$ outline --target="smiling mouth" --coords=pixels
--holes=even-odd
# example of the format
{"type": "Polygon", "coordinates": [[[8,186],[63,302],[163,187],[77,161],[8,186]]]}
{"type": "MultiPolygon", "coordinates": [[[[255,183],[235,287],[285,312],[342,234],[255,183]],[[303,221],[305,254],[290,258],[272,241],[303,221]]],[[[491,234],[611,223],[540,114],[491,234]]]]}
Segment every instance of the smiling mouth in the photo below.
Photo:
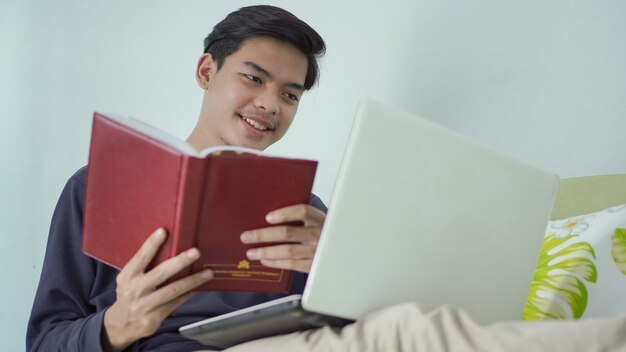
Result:
{"type": "Polygon", "coordinates": [[[239,117],[248,124],[254,128],[260,131],[271,131],[272,129],[251,119],[250,119],[238,114],[239,117]]]}

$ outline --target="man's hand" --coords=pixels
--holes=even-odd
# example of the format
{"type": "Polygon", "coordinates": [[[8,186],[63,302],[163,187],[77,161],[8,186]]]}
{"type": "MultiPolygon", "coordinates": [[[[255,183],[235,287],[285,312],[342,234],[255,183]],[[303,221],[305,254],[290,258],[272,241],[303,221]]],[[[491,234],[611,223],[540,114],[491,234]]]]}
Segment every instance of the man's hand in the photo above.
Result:
{"type": "Polygon", "coordinates": [[[116,301],[105,313],[102,340],[106,351],[121,351],[140,338],[152,335],[168,315],[178,307],[191,298],[193,293],[189,291],[212,278],[213,274],[209,269],[189,276],[161,287],[157,287],[199,258],[199,251],[195,248],[190,249],[160,264],[148,272],[144,272],[167,236],[164,229],[158,229],[145,241],[140,249],[126,265],[117,277],[116,301]]]}
{"type": "Polygon", "coordinates": [[[241,242],[248,244],[266,244],[278,242],[290,242],[292,243],[250,249],[247,253],[248,258],[252,260],[259,260],[263,265],[276,268],[295,270],[308,273],[311,267],[313,257],[315,253],[325,219],[325,213],[309,205],[302,204],[278,209],[268,214],[266,219],[269,224],[279,224],[297,221],[303,222],[305,226],[291,226],[287,225],[275,226],[244,232],[241,236],[241,242]]]}

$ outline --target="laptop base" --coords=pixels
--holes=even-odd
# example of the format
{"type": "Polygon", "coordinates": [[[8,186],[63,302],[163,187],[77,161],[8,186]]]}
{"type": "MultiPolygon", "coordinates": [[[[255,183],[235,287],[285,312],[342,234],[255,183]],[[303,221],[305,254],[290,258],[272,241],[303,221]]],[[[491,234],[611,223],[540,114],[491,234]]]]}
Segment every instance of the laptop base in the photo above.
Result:
{"type": "Polygon", "coordinates": [[[246,313],[213,322],[210,327],[202,325],[189,329],[180,331],[181,335],[193,339],[210,346],[225,348],[256,339],[268,337],[327,326],[342,327],[354,321],[307,311],[302,308],[300,299],[283,303],[273,306],[258,310],[253,310],[246,313]]]}

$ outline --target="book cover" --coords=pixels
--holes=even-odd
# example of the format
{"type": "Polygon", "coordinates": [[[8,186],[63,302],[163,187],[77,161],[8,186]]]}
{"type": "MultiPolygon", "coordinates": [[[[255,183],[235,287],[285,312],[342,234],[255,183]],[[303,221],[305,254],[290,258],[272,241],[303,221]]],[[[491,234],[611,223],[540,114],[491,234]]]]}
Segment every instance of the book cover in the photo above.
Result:
{"type": "Polygon", "coordinates": [[[252,246],[241,243],[240,236],[244,231],[272,226],[265,221],[265,215],[273,210],[290,205],[308,203],[317,166],[317,161],[266,156],[255,150],[235,147],[217,147],[198,153],[188,144],[137,120],[94,113],[88,169],[83,231],[83,249],[84,253],[120,270],[137,251],[148,236],[159,227],[164,227],[170,234],[151,264],[150,268],[194,246],[200,250],[201,256],[189,269],[176,275],[173,280],[207,268],[214,270],[215,277],[197,290],[275,292],[287,292],[291,281],[291,271],[265,267],[257,261],[248,261],[245,252],[252,246]]]}

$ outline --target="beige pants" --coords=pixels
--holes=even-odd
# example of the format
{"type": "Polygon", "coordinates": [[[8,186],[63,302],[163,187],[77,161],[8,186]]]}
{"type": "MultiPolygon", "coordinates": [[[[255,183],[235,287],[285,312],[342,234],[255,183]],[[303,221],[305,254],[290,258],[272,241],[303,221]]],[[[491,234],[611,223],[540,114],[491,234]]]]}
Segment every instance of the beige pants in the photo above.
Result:
{"type": "Polygon", "coordinates": [[[501,322],[484,327],[478,325],[462,311],[444,306],[425,315],[416,304],[405,304],[390,307],[370,314],[357,322],[340,330],[325,328],[267,338],[253,341],[229,348],[227,352],[265,351],[269,352],[292,351],[465,351],[505,351],[509,352],[562,351],[572,352],[611,351],[626,351],[626,315],[605,319],[572,321],[520,322],[501,322]]]}

